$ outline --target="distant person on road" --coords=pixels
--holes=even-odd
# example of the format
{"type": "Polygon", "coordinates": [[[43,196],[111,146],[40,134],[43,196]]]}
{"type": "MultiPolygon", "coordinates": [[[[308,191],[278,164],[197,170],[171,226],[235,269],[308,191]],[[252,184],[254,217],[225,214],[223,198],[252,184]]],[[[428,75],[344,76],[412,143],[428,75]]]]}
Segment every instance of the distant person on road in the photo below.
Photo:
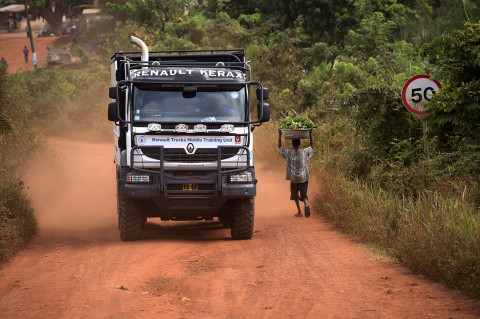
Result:
{"type": "Polygon", "coordinates": [[[310,130],[310,147],[300,149],[300,139],[293,139],[292,144],[293,150],[282,147],[281,142],[281,132],[279,128],[279,138],[278,145],[281,157],[286,160],[286,179],[290,180],[291,200],[294,200],[297,208],[297,212],[296,217],[302,217],[303,215],[301,211],[299,201],[304,201],[305,218],[310,216],[310,208],[308,204],[308,195],[307,195],[309,176],[308,161],[313,155],[313,142],[312,133],[310,130]]]}
{"type": "Polygon", "coordinates": [[[23,51],[25,59],[25,63],[28,63],[28,59],[29,49],[25,44],[23,51]]]}
{"type": "Polygon", "coordinates": [[[42,23],[41,27],[41,31],[40,35],[43,37],[46,36],[46,30],[45,23],[42,23]]]}

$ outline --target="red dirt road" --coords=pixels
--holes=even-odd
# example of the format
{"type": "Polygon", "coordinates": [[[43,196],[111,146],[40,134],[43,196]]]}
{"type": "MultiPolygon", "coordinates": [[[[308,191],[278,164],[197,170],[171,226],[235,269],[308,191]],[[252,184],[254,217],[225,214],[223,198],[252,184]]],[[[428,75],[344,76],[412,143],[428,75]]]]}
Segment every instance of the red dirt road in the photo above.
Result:
{"type": "MultiPolygon", "coordinates": [[[[8,65],[8,73],[10,74],[34,69],[32,57],[32,50],[29,37],[28,39],[25,32],[18,33],[6,33],[0,34],[0,58],[4,57],[8,65]],[[23,51],[25,45],[29,48],[28,63],[25,62],[23,51]]],[[[47,46],[53,47],[53,42],[59,38],[57,37],[34,37],[34,43],[37,59],[37,67],[45,67],[47,64],[47,46]]],[[[34,30],[34,35],[38,34],[34,30]]]]}
{"type": "Polygon", "coordinates": [[[113,148],[111,144],[93,144],[53,138],[50,143],[58,153],[52,158],[37,159],[26,179],[39,220],[40,231],[29,247],[17,255],[7,267],[0,271],[0,318],[478,318],[480,313],[478,304],[408,272],[401,267],[376,261],[354,242],[335,231],[314,212],[311,218],[294,218],[294,204],[288,200],[288,182],[283,180],[283,170],[273,170],[264,163],[256,162],[259,180],[256,202],[255,234],[252,240],[232,241],[228,230],[216,221],[202,222],[148,222],[144,240],[133,242],[120,242],[116,220],[113,148]]]}

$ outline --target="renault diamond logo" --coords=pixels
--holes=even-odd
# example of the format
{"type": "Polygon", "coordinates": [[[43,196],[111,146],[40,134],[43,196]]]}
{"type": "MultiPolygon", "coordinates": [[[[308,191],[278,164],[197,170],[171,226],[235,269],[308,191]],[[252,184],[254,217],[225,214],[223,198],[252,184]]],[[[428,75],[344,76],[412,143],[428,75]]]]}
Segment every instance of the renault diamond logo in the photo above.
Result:
{"type": "Polygon", "coordinates": [[[191,143],[190,142],[187,146],[187,152],[191,154],[194,152],[195,148],[193,144],[191,143]]]}

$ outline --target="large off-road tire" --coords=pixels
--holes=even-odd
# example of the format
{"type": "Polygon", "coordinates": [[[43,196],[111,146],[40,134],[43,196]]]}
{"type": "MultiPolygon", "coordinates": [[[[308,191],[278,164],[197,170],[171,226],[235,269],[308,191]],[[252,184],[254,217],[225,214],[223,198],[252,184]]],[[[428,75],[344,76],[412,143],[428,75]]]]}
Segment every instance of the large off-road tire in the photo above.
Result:
{"type": "Polygon", "coordinates": [[[119,207],[118,206],[120,237],[122,241],[131,241],[141,239],[142,235],[142,230],[144,226],[144,219],[140,211],[137,209],[134,201],[123,198],[121,198],[118,203],[119,207]]]}
{"type": "Polygon", "coordinates": [[[253,235],[254,229],[254,199],[253,198],[249,199],[244,199],[236,201],[233,207],[234,211],[231,229],[231,235],[233,239],[251,239],[253,235]]]}

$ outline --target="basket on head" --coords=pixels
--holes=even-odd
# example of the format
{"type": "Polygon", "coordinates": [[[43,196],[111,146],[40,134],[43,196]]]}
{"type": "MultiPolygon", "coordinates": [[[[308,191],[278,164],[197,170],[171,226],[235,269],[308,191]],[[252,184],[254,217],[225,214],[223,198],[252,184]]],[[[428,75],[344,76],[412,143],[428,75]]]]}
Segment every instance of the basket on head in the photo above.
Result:
{"type": "Polygon", "coordinates": [[[311,129],[281,129],[282,135],[283,135],[285,139],[308,139],[310,134],[311,129]]]}

